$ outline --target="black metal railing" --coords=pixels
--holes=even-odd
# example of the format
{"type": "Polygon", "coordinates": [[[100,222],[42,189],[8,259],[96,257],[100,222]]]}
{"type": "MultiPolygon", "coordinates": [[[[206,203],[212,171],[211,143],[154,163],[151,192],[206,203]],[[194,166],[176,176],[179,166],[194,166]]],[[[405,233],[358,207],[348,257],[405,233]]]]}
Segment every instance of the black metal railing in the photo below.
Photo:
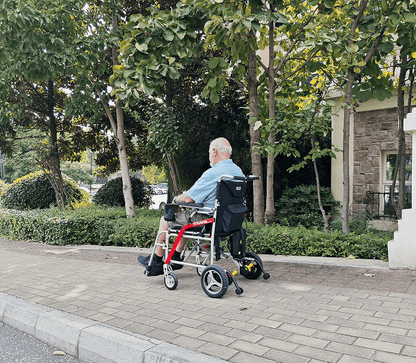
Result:
{"type": "MultiPolygon", "coordinates": [[[[381,217],[393,219],[398,219],[394,208],[391,202],[391,197],[390,192],[377,192],[367,191],[366,193],[368,201],[367,213],[375,218],[381,218],[381,217]]],[[[406,192],[404,209],[411,208],[411,192],[406,192]]],[[[394,193],[394,201],[397,202],[398,200],[398,193],[394,193]]]]}

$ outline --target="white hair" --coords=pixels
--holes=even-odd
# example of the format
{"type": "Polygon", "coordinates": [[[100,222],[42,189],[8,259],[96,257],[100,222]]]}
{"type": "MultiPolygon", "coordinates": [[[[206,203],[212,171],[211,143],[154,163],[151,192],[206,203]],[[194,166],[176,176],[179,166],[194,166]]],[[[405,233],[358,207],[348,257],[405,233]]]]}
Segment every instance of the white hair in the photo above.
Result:
{"type": "Polygon", "coordinates": [[[230,156],[232,152],[232,148],[227,139],[221,137],[212,141],[210,146],[210,150],[214,149],[213,148],[217,149],[217,150],[219,153],[224,152],[228,153],[230,156]]]}

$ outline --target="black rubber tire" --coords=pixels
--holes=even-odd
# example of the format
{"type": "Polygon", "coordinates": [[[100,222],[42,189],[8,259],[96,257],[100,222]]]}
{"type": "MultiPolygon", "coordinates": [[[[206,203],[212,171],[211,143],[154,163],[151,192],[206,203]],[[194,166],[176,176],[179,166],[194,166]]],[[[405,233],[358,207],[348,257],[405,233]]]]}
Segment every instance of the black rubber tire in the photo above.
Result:
{"type": "Polygon", "coordinates": [[[167,289],[171,290],[175,290],[178,285],[178,279],[176,275],[173,273],[171,272],[167,274],[164,279],[164,283],[167,289]]]}
{"type": "Polygon", "coordinates": [[[245,278],[250,279],[257,279],[262,273],[262,269],[259,267],[262,266],[262,261],[260,257],[256,254],[252,252],[246,252],[243,254],[242,265],[240,268],[240,274],[244,276],[245,278]],[[253,266],[249,269],[245,267],[251,264],[252,262],[253,266]],[[246,257],[254,259],[254,261],[252,260],[247,260],[243,258],[246,257]]]}
{"type": "Polygon", "coordinates": [[[210,265],[203,270],[201,277],[201,285],[204,292],[210,297],[215,298],[219,298],[223,296],[227,291],[229,284],[229,279],[225,271],[219,267],[215,265],[210,265]]]}

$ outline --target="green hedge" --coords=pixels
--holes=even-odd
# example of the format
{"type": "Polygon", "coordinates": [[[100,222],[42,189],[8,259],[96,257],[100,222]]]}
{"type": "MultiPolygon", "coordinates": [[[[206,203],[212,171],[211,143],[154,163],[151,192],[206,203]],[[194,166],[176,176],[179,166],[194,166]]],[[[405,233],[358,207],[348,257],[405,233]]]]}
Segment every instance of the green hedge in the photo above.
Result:
{"type": "Polygon", "coordinates": [[[375,259],[388,260],[387,241],[393,238],[393,233],[389,232],[382,233],[368,230],[366,234],[357,234],[353,232],[346,236],[340,231],[334,231],[327,234],[316,229],[307,229],[301,226],[295,227],[291,227],[276,225],[270,227],[247,223],[247,251],[254,251],[258,253],[281,255],[313,256],[332,257],[346,257],[353,256],[357,258],[375,259]]]}
{"type": "MultiPolygon", "coordinates": [[[[36,241],[59,245],[80,244],[89,244],[148,247],[153,246],[162,212],[157,210],[136,209],[136,217],[132,219],[125,219],[125,208],[104,208],[95,206],[71,210],[61,211],[55,208],[49,210],[21,211],[0,209],[0,233],[2,237],[11,239],[36,241]]],[[[352,256],[358,258],[377,259],[388,260],[387,241],[393,238],[393,233],[387,232],[367,231],[362,234],[354,233],[344,236],[339,230],[326,234],[316,229],[308,229],[302,226],[294,227],[275,225],[270,227],[252,223],[247,223],[247,250],[262,254],[345,257],[352,256]]]]}
{"type": "MultiPolygon", "coordinates": [[[[123,190],[123,182],[121,177],[119,177],[109,181],[97,191],[91,200],[94,204],[106,206],[125,206],[125,202],[123,190]]],[[[134,201],[134,205],[140,207],[149,207],[152,202],[152,189],[148,184],[140,179],[130,177],[132,189],[132,196],[134,201]]]]}
{"type": "MultiPolygon", "coordinates": [[[[41,209],[48,208],[52,205],[56,205],[56,201],[55,192],[46,174],[41,171],[29,174],[21,178],[17,179],[5,189],[1,195],[1,205],[6,208],[22,210],[29,209],[41,209]]],[[[70,179],[64,176],[64,183],[66,187],[69,199],[73,202],[81,202],[83,195],[77,184],[70,179]]]]}
{"type": "Polygon", "coordinates": [[[0,178],[0,196],[2,195],[4,191],[8,186],[8,184],[2,180],[0,178]]]}
{"type": "Polygon", "coordinates": [[[4,238],[42,242],[57,245],[88,244],[149,247],[153,244],[158,228],[161,211],[136,210],[136,219],[125,219],[125,208],[110,208],[105,210],[97,207],[89,207],[70,211],[60,211],[56,209],[47,210],[23,211],[0,209],[0,235],[4,238]]]}

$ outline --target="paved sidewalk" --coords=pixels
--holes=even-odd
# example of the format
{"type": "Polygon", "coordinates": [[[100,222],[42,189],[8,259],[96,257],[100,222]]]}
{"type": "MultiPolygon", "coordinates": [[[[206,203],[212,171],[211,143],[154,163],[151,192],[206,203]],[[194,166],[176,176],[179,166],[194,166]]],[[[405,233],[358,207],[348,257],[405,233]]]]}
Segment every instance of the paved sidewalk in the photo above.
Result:
{"type": "MultiPolygon", "coordinates": [[[[134,362],[135,354],[143,357],[143,362],[257,362],[310,363],[325,362],[348,363],[375,362],[416,363],[416,271],[388,270],[386,263],[380,261],[308,258],[292,258],[281,256],[263,256],[265,268],[271,275],[270,280],[248,280],[238,274],[237,281],[244,290],[243,295],[237,296],[232,285],[222,299],[211,299],[203,292],[195,269],[186,267],[176,273],[180,282],[176,290],[170,291],[165,288],[162,277],[147,278],[135,261],[140,249],[105,248],[73,246],[61,247],[37,244],[36,251],[27,250],[23,242],[14,243],[0,239],[0,321],[27,331],[61,348],[65,344],[68,353],[88,361],[107,362],[134,362]]],[[[233,270],[233,264],[221,259],[221,267],[233,270]]]]}

